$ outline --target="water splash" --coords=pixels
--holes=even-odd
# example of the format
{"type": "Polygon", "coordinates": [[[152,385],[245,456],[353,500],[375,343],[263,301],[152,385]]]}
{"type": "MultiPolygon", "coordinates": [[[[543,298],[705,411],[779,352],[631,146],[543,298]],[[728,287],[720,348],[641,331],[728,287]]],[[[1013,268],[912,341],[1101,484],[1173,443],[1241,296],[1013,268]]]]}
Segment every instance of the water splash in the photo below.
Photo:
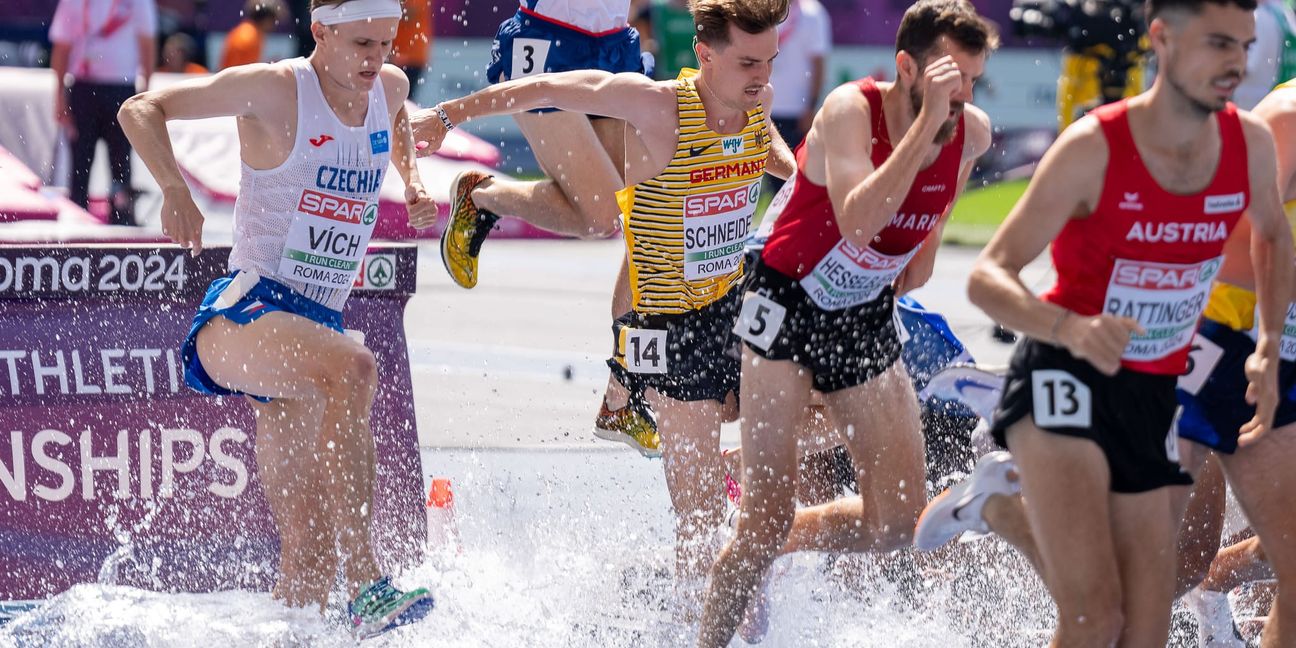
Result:
{"type": "MultiPolygon", "coordinates": [[[[437,551],[396,578],[398,586],[427,585],[437,598],[437,610],[425,621],[366,642],[366,646],[434,645],[472,648],[517,645],[539,648],[618,648],[693,645],[695,628],[678,622],[688,612],[674,609],[672,525],[660,465],[628,452],[425,452],[425,467],[432,474],[453,476],[461,551],[437,551]]],[[[771,623],[763,647],[1024,647],[1045,644],[1053,613],[1042,586],[1016,552],[997,540],[984,540],[930,555],[900,552],[886,556],[831,556],[805,553],[780,558],[780,576],[770,585],[771,623]]],[[[0,646],[316,646],[355,645],[340,619],[282,607],[264,593],[163,594],[109,585],[80,585],[0,629],[0,646]]]]}

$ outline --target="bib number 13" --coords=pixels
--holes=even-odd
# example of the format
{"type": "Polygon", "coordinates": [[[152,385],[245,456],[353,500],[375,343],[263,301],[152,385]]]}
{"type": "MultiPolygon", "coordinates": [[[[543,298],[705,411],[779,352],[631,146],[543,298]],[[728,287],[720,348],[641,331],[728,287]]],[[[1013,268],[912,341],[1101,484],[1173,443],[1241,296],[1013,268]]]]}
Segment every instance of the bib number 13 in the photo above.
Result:
{"type": "Polygon", "coordinates": [[[1070,427],[1087,428],[1091,426],[1092,418],[1092,401],[1090,388],[1066,371],[1056,370],[1036,370],[1031,373],[1033,404],[1033,415],[1036,425],[1042,427],[1070,427]]]}

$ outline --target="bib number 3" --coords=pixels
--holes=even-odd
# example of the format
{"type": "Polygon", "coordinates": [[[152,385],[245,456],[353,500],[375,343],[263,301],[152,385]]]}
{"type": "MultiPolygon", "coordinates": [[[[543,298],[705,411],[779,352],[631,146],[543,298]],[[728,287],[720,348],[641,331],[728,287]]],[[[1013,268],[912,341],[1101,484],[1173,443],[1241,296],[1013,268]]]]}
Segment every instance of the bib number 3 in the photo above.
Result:
{"type": "Polygon", "coordinates": [[[516,38],[513,43],[512,79],[516,79],[544,73],[551,42],[547,40],[528,38],[516,38]]]}
{"type": "Polygon", "coordinates": [[[786,308],[774,301],[755,292],[747,292],[744,296],[740,313],[733,330],[734,334],[759,348],[767,351],[777,335],[786,316],[786,308]]]}
{"type": "Polygon", "coordinates": [[[1036,370],[1031,373],[1033,402],[1033,414],[1036,425],[1040,427],[1066,427],[1089,428],[1092,422],[1092,401],[1090,388],[1066,371],[1058,370],[1036,370]]]}

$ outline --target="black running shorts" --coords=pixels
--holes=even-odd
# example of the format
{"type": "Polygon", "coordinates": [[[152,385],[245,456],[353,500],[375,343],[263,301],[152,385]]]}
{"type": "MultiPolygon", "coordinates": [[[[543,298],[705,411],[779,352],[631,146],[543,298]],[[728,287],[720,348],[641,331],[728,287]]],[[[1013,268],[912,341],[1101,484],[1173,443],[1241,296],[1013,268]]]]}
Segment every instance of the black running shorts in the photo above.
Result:
{"type": "Polygon", "coordinates": [[[728,394],[738,392],[741,363],[732,332],[739,305],[738,291],[734,290],[716,302],[697,310],[679,314],[644,314],[633,312],[616,319],[612,327],[614,343],[613,357],[606,361],[615,377],[630,390],[637,393],[649,386],[668,398],[683,401],[715,400],[723,403],[728,394]]]}
{"type": "Polygon", "coordinates": [[[901,345],[894,319],[894,292],[887,286],[874,301],[838,310],[823,310],[812,301],[798,281],[762,263],[757,263],[751,268],[738,325],[735,331],[756,354],[771,360],[791,360],[812,372],[814,388],[826,393],[860,385],[883,373],[900,358],[901,345]]]}
{"type": "Polygon", "coordinates": [[[1002,397],[990,430],[999,445],[1007,447],[1005,436],[1008,427],[1029,416],[1037,427],[1046,432],[1089,439],[1100,447],[1107,459],[1111,475],[1111,491],[1119,493],[1140,493],[1171,485],[1190,485],[1193,479],[1178,463],[1178,438],[1174,428],[1178,409],[1175,391],[1178,376],[1146,374],[1122,368],[1115,376],[1105,376],[1087,362],[1076,358],[1066,349],[1025,337],[1012,356],[1002,397]]]}

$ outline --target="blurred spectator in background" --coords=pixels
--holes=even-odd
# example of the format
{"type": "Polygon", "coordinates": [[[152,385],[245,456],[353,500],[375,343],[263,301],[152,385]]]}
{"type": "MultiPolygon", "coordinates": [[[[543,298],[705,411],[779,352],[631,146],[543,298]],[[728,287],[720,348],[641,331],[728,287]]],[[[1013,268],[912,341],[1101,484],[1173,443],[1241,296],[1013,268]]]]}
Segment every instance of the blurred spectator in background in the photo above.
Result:
{"type": "Polygon", "coordinates": [[[1064,46],[1061,75],[1058,80],[1057,103],[1059,132],[1094,108],[1140,93],[1144,88],[1144,69],[1150,46],[1146,37],[1146,21],[1143,14],[1145,0],[1013,0],[1010,18],[1017,36],[1060,40],[1064,46]]]}
{"type": "Polygon", "coordinates": [[[297,46],[297,55],[301,57],[308,57],[313,51],[316,44],[310,30],[311,19],[310,14],[310,8],[311,0],[287,0],[294,23],[292,34],[297,46]]]}
{"type": "MultiPolygon", "coordinates": [[[[825,77],[826,57],[831,48],[831,24],[829,15],[818,0],[793,0],[790,4],[788,17],[778,28],[779,50],[774,62],[770,83],[774,89],[772,105],[770,111],[774,125],[790,148],[794,149],[801,142],[811,125],[823,87],[825,77]]],[[[770,176],[773,190],[777,191],[784,182],[770,176]]]]}
{"type": "Polygon", "coordinates": [[[162,59],[159,71],[172,73],[193,74],[202,74],[209,73],[207,69],[196,62],[198,50],[196,41],[189,34],[178,32],[165,39],[162,50],[162,59]]]}
{"type": "Polygon", "coordinates": [[[287,18],[288,14],[282,0],[247,0],[243,12],[243,21],[233,29],[227,35],[221,60],[220,69],[261,62],[266,34],[274,30],[279,20],[287,18]]]}
{"type": "Polygon", "coordinates": [[[694,44],[695,27],[686,0],[649,0],[646,14],[640,11],[640,17],[650,25],[652,36],[653,54],[655,58],[655,79],[675,79],[683,67],[693,68],[697,66],[694,44]]]}
{"type": "Polygon", "coordinates": [[[71,150],[70,200],[83,207],[88,207],[89,176],[98,141],[105,140],[111,169],[110,223],[124,225],[135,225],[130,170],[131,148],[116,118],[120,106],[139,90],[146,89],[156,66],[157,9],[153,0],[60,0],[50,24],[49,38],[52,43],[51,66],[56,78],[55,117],[67,136],[71,150]]]}
{"type": "Polygon", "coordinates": [[[800,143],[812,122],[823,87],[825,77],[826,57],[831,48],[831,21],[827,12],[818,0],[794,0],[790,5],[788,17],[778,28],[779,53],[775,60],[770,83],[774,89],[774,98],[771,109],[772,119],[789,147],[794,148],[800,143]]]}
{"type": "Polygon", "coordinates": [[[1296,16],[1284,0],[1260,0],[1255,11],[1256,40],[1248,51],[1248,60],[1245,78],[1235,91],[1233,102],[1242,108],[1250,110],[1278,84],[1296,77],[1296,16]]]}
{"type": "Polygon", "coordinates": [[[429,62],[433,31],[431,0],[403,0],[404,15],[400,21],[389,62],[401,68],[409,80],[411,88],[410,94],[412,98],[421,82],[425,69],[429,62]]]}

